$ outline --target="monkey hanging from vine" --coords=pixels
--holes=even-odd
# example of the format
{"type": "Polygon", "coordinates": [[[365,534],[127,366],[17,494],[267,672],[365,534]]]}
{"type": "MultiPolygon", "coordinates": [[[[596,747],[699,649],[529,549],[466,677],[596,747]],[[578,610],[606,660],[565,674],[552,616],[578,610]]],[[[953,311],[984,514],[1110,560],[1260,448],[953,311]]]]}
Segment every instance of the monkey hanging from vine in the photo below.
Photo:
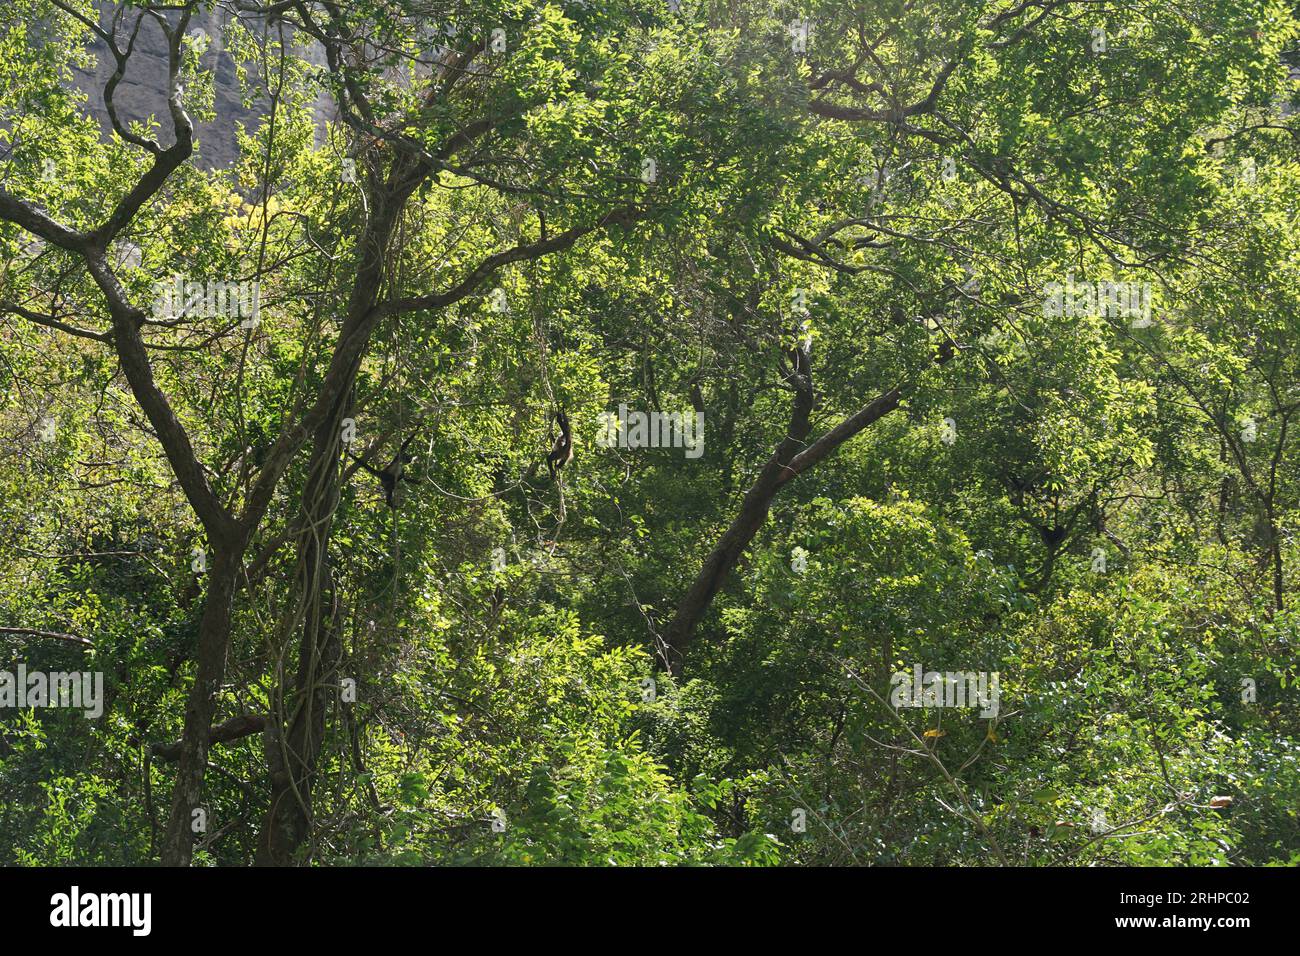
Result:
{"type": "Polygon", "coordinates": [[[386,505],[391,508],[395,507],[394,498],[398,481],[414,483],[419,481],[418,477],[406,474],[406,466],[413,461],[415,455],[407,450],[419,431],[418,426],[406,438],[389,464],[383,468],[378,469],[364,460],[350,455],[361,468],[379,480],[385,496],[386,505]]]}
{"type": "Polygon", "coordinates": [[[569,421],[566,414],[561,410],[557,410],[555,414],[555,421],[560,430],[553,443],[552,448],[546,457],[546,461],[552,480],[557,479],[557,473],[572,461],[574,457],[574,448],[569,421]]]}

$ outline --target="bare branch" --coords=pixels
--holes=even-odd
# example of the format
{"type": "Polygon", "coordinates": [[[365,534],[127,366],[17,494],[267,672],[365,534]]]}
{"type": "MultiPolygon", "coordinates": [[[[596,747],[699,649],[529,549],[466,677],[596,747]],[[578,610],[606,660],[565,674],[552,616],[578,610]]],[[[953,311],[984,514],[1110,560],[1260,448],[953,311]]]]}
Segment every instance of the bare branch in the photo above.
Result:
{"type": "Polygon", "coordinates": [[[19,627],[0,627],[0,635],[23,636],[52,639],[87,647],[94,647],[93,642],[86,638],[66,633],[19,627]]]}

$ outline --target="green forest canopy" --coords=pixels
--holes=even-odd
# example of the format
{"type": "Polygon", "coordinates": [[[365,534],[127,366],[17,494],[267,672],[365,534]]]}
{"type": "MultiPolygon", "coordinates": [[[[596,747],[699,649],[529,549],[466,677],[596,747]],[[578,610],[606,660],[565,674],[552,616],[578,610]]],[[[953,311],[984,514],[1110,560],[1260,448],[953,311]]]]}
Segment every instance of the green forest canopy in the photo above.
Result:
{"type": "Polygon", "coordinates": [[[805,2],[398,0],[179,3],[10,0],[0,14],[0,862],[27,864],[345,863],[1254,865],[1300,863],[1296,565],[1300,560],[1300,162],[1300,16],[1279,0],[809,0],[805,2]],[[35,695],[20,675],[99,674],[99,714],[35,695]],[[214,128],[235,142],[230,163],[200,162],[214,128]],[[158,94],[148,115],[118,103],[144,86],[158,94]],[[234,96],[253,118],[237,124],[222,105],[234,96]]]}

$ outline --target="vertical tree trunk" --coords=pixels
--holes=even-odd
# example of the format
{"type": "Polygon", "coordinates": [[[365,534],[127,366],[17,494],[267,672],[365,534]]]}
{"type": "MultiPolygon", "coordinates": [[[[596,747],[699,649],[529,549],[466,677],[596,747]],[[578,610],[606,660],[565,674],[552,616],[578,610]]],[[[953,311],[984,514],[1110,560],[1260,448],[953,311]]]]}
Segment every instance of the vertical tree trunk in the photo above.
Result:
{"type": "Polygon", "coordinates": [[[1272,498],[1266,500],[1266,511],[1269,557],[1271,574],[1272,608],[1271,618],[1285,610],[1285,586],[1284,561],[1281,546],[1282,538],[1272,498]]]}
{"type": "Polygon", "coordinates": [[[211,808],[201,808],[203,781],[209,744],[209,730],[215,713],[219,688],[224,678],[236,579],[242,555],[241,548],[227,549],[217,549],[208,572],[208,590],[200,623],[196,673],[187,704],[173,802],[161,848],[161,863],[167,866],[185,866],[189,864],[196,835],[194,810],[206,809],[209,823],[212,817],[211,808]]]}
{"type": "Polygon", "coordinates": [[[417,181],[413,180],[393,193],[377,192],[372,198],[371,222],[359,245],[361,256],[341,335],[345,338],[356,336],[361,343],[347,368],[345,388],[313,436],[312,452],[301,500],[303,528],[298,541],[296,582],[299,593],[288,634],[300,623],[297,669],[292,691],[285,691],[285,671],[280,672],[265,739],[272,794],[259,836],[256,862],[260,865],[286,865],[293,862],[310,835],[312,819],[312,788],[325,734],[325,718],[330,701],[338,694],[337,669],[341,649],[337,631],[335,586],[328,553],[332,525],[339,498],[341,431],[352,391],[375,320],[374,307],[380,296],[389,246],[404,204],[417,181]]]}
{"type": "Polygon", "coordinates": [[[257,865],[289,865],[310,836],[312,819],[312,790],[325,736],[327,710],[339,691],[337,669],[341,653],[334,579],[327,550],[339,493],[340,411],[316,433],[308,479],[303,494],[304,529],[298,541],[297,577],[299,591],[295,619],[301,618],[296,675],[291,693],[286,693],[281,672],[266,735],[266,751],[271,781],[271,798],[259,838],[256,859],[257,865]]]}

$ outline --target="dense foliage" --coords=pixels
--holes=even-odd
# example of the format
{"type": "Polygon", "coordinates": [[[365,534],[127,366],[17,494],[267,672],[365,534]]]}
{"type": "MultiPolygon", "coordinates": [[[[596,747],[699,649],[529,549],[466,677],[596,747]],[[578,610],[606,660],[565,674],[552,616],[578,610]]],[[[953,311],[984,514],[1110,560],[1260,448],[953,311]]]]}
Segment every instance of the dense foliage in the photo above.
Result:
{"type": "Polygon", "coordinates": [[[0,671],[102,673],[102,714],[0,699],[0,863],[1251,865],[1300,863],[1300,538],[1300,12],[1282,0],[777,0],[399,0],[181,3],[9,0],[0,19],[0,671]],[[894,707],[895,673],[994,680],[994,705],[894,707]],[[702,421],[699,443],[635,440],[635,413],[702,421]],[[156,112],[134,118],[114,97],[134,83],[157,92],[156,112]],[[236,159],[203,163],[205,132],[234,134],[236,159]],[[548,460],[562,416],[572,427],[573,461],[548,460]],[[256,119],[237,128],[218,105],[234,89],[256,119]]]}

